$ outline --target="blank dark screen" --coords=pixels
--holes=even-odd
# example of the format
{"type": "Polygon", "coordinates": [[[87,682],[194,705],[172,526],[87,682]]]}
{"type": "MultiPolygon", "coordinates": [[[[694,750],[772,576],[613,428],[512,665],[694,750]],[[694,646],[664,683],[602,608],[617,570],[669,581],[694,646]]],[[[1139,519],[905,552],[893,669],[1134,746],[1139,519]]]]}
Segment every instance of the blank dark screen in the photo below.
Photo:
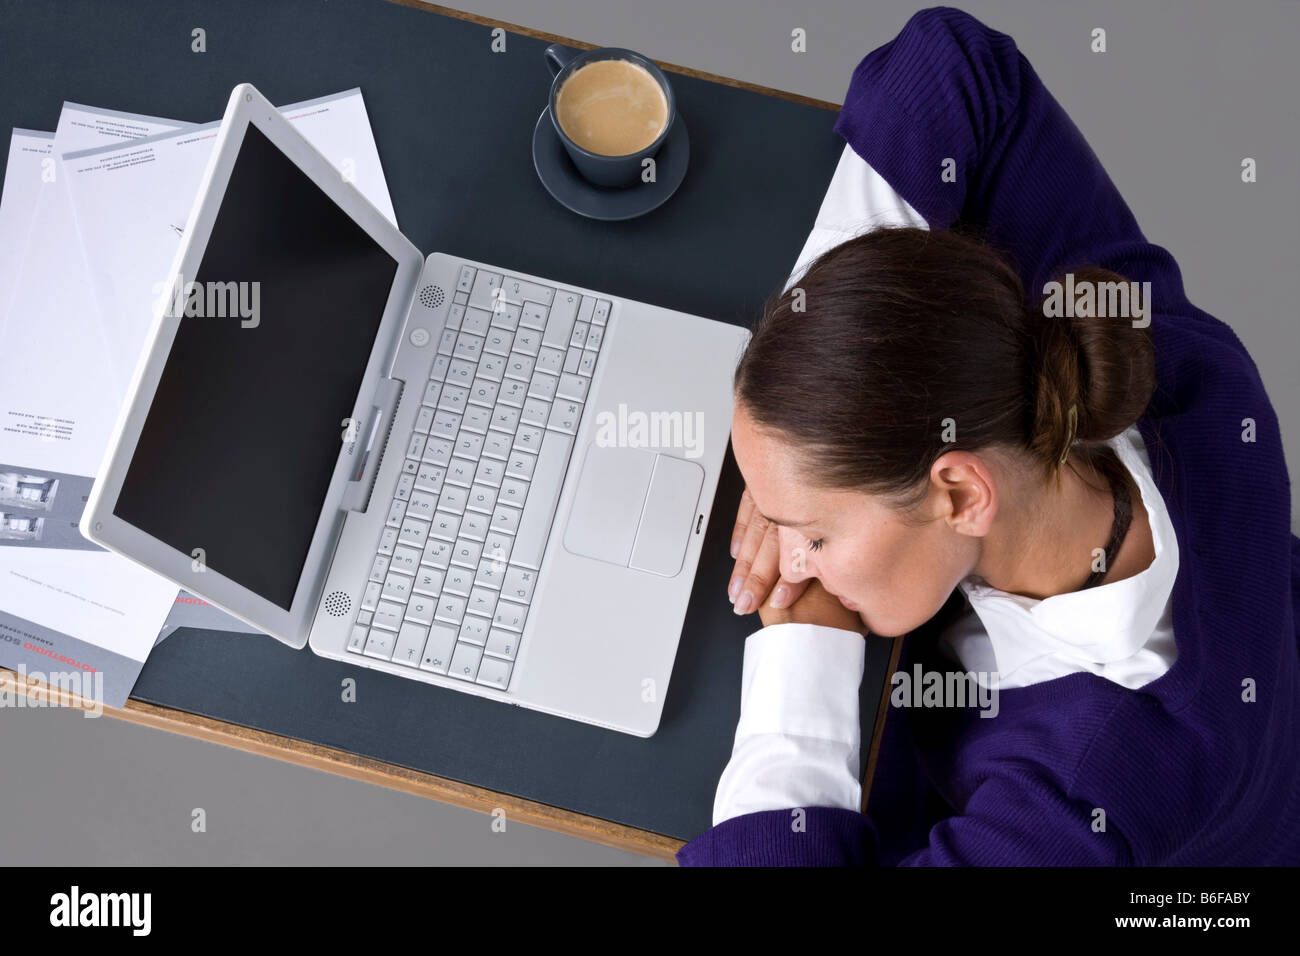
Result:
{"type": "MultiPolygon", "coordinates": [[[[194,282],[201,292],[211,283],[258,283],[257,325],[239,315],[182,317],[113,514],[187,555],[202,549],[205,566],[241,584],[281,608],[290,609],[342,444],[343,423],[352,411],[397,270],[397,262],[261,133],[249,124],[194,282]]],[[[244,285],[243,305],[251,305],[253,285],[244,285]]]]}

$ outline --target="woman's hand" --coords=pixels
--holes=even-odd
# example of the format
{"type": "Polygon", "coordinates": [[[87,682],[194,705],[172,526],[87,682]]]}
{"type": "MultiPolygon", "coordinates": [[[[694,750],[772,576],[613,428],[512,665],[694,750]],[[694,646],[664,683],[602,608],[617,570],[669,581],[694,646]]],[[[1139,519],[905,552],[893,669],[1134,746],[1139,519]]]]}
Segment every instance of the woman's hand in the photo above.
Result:
{"type": "Polygon", "coordinates": [[[729,584],[728,594],[737,614],[748,614],[769,601],[773,608],[788,607],[804,593],[808,582],[790,582],[780,577],[779,564],[779,529],[758,512],[747,487],[743,492],[733,533],[731,553],[736,562],[729,584]]]}
{"type": "Polygon", "coordinates": [[[760,618],[764,626],[783,623],[803,623],[827,626],[866,634],[867,630],[857,612],[851,611],[825,589],[818,580],[813,579],[808,583],[802,596],[786,609],[773,608],[770,604],[764,604],[759,609],[760,618]]]}

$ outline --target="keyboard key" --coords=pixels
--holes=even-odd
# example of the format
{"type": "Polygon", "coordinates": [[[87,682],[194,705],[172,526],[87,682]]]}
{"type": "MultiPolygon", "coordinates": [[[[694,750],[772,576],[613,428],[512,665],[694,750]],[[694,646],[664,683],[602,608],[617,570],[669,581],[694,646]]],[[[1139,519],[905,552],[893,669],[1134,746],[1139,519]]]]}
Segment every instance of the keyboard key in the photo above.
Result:
{"type": "Polygon", "coordinates": [[[556,296],[551,308],[546,328],[543,337],[543,344],[555,348],[563,348],[567,346],[575,320],[580,297],[577,293],[561,291],[556,296]]]}
{"type": "Polygon", "coordinates": [[[596,359],[596,353],[589,350],[584,350],[577,370],[578,374],[590,377],[594,374],[596,359]]]}
{"type": "Polygon", "coordinates": [[[520,509],[504,506],[499,503],[493,514],[491,525],[491,530],[515,534],[518,528],[521,513],[520,509]]]}
{"type": "Polygon", "coordinates": [[[480,336],[485,335],[491,326],[492,315],[488,310],[476,308],[467,308],[461,327],[461,331],[480,336]]]}
{"type": "MultiPolygon", "coordinates": [[[[436,539],[430,539],[424,548],[420,564],[441,569],[446,569],[450,562],[452,541],[436,539]]],[[[441,588],[441,579],[440,577],[438,588],[439,592],[441,588]]]]}
{"type": "Polygon", "coordinates": [[[476,271],[474,267],[467,265],[462,265],[459,270],[457,284],[457,291],[467,293],[472,292],[474,276],[476,271]]]}
{"type": "Polygon", "coordinates": [[[440,597],[436,616],[436,620],[447,623],[459,625],[464,616],[466,603],[465,598],[445,593],[440,597]]]}
{"type": "Polygon", "coordinates": [[[368,580],[382,584],[385,580],[388,573],[391,558],[381,555],[376,557],[372,563],[372,568],[368,580]]]}
{"type": "Polygon", "coordinates": [[[509,354],[507,361],[505,376],[526,381],[531,379],[535,363],[535,357],[516,351],[509,354]]]}
{"type": "Polygon", "coordinates": [[[450,356],[453,353],[456,343],[458,333],[456,328],[448,326],[443,331],[440,338],[437,350],[437,354],[450,356]]]}
{"type": "Polygon", "coordinates": [[[462,331],[458,335],[453,355],[458,358],[477,362],[484,348],[484,338],[462,331]]]}
{"type": "Polygon", "coordinates": [[[475,578],[475,585],[496,589],[500,589],[502,580],[505,575],[505,569],[501,562],[489,558],[485,558],[480,561],[475,578]]]}
{"type": "Polygon", "coordinates": [[[463,427],[457,439],[456,454],[460,457],[471,459],[478,459],[481,455],[485,436],[467,430],[463,427]]]}
{"type": "Polygon", "coordinates": [[[485,644],[490,630],[490,622],[486,617],[468,614],[461,626],[459,633],[459,640],[471,644],[481,646],[485,644]]]}
{"type": "Polygon", "coordinates": [[[499,485],[503,476],[502,463],[498,460],[490,458],[481,458],[478,463],[474,478],[475,483],[485,484],[494,487],[499,485]]]}
{"type": "Polygon", "coordinates": [[[453,359],[448,368],[446,381],[451,384],[467,385],[472,382],[477,367],[477,363],[460,359],[453,359]]]}
{"type": "Polygon", "coordinates": [[[538,425],[545,425],[549,419],[552,409],[549,403],[539,399],[529,398],[524,403],[521,414],[522,422],[538,425]]]}
{"type": "Polygon", "coordinates": [[[589,330],[585,348],[598,351],[602,345],[605,329],[599,326],[594,326],[589,330]]]}
{"type": "Polygon", "coordinates": [[[470,510],[490,514],[496,503],[497,491],[494,487],[483,484],[476,484],[470,490],[466,506],[470,510]]]}
{"type": "Polygon", "coordinates": [[[440,492],[446,472],[445,467],[441,467],[428,462],[421,462],[415,477],[415,488],[435,495],[440,492]]]}
{"type": "Polygon", "coordinates": [[[467,510],[463,516],[460,533],[461,537],[480,542],[488,535],[490,524],[490,513],[483,513],[471,510],[467,510]]]}
{"type": "Polygon", "coordinates": [[[407,517],[399,531],[398,538],[402,543],[412,546],[422,548],[427,538],[429,530],[429,522],[407,517]]]}
{"type": "Polygon", "coordinates": [[[454,302],[449,308],[447,318],[445,323],[447,328],[455,330],[460,329],[464,317],[466,305],[460,302],[454,302]]]}
{"type": "Polygon", "coordinates": [[[511,436],[504,431],[489,431],[486,436],[482,451],[483,456],[501,460],[508,457],[512,443],[511,436]]]}
{"type": "Polygon", "coordinates": [[[474,284],[470,294],[469,305],[487,310],[490,312],[496,299],[492,291],[501,287],[502,275],[480,269],[474,280],[474,284]]]}
{"type": "Polygon", "coordinates": [[[588,324],[579,321],[575,321],[568,343],[571,350],[575,348],[580,349],[585,343],[587,336],[588,324]]]}
{"type": "Polygon", "coordinates": [[[466,537],[460,537],[455,543],[452,554],[453,570],[459,565],[463,566],[470,572],[466,579],[467,585],[472,579],[472,570],[476,567],[480,558],[482,543],[466,537]]]}
{"type": "Polygon", "coordinates": [[[435,511],[437,510],[438,500],[435,496],[425,492],[418,492],[413,494],[407,508],[407,516],[420,518],[426,520],[431,520],[435,511]]]}
{"type": "Polygon", "coordinates": [[[513,544],[513,536],[496,530],[490,531],[484,542],[482,554],[485,560],[489,560],[498,565],[504,570],[508,561],[513,544]]]}
{"type": "Polygon", "coordinates": [[[520,634],[496,628],[490,630],[484,653],[488,655],[508,661],[514,661],[516,654],[520,634]]]}
{"type": "Polygon", "coordinates": [[[537,356],[541,346],[542,326],[535,328],[529,328],[521,326],[517,331],[514,339],[513,351],[533,357],[537,356]]]}
{"type": "Polygon", "coordinates": [[[448,466],[446,482],[467,487],[472,486],[476,464],[473,460],[457,457],[452,459],[448,466]]]}
{"type": "Polygon", "coordinates": [[[435,412],[433,408],[427,405],[422,405],[417,413],[417,419],[414,428],[415,432],[427,436],[432,423],[435,412]]]}
{"type": "Polygon", "coordinates": [[[478,684],[494,687],[501,690],[507,690],[512,666],[509,662],[495,658],[483,656],[481,660],[476,679],[478,684]]]}
{"type": "Polygon", "coordinates": [[[581,361],[582,350],[580,346],[573,346],[568,349],[564,360],[563,373],[571,374],[576,372],[581,361]]]}
{"type": "Polygon", "coordinates": [[[402,621],[404,609],[402,605],[389,602],[381,601],[374,612],[373,623],[373,628],[380,628],[396,632],[402,621]]]}
{"type": "Polygon", "coordinates": [[[419,665],[429,628],[425,625],[410,623],[405,623],[400,630],[392,657],[392,661],[414,667],[419,665]]]}
{"type": "Polygon", "coordinates": [[[522,517],[518,527],[511,562],[535,570],[539,568],[562,487],[573,442],[571,436],[548,430],[533,469],[533,475],[522,517]]]}
{"type": "Polygon", "coordinates": [[[396,499],[390,503],[386,520],[386,525],[390,527],[399,527],[405,515],[406,507],[406,502],[396,499]]]}
{"type": "Polygon", "coordinates": [[[482,655],[482,648],[466,643],[458,643],[453,653],[451,664],[447,675],[471,682],[475,680],[482,655]]]}
{"type": "Polygon", "coordinates": [[[484,405],[470,404],[467,409],[462,420],[462,432],[467,431],[481,434],[488,431],[492,417],[492,410],[484,405]]]}
{"type": "Polygon", "coordinates": [[[514,437],[513,448],[534,453],[540,448],[545,429],[540,426],[526,425],[519,428],[514,437]]]}
{"type": "Polygon", "coordinates": [[[522,632],[528,608],[521,604],[517,604],[503,599],[499,601],[493,619],[495,627],[511,631],[522,632]]]}
{"type": "Polygon", "coordinates": [[[476,586],[470,592],[467,610],[470,615],[478,614],[487,617],[492,616],[496,609],[498,595],[495,591],[486,587],[476,586]]]}
{"type": "Polygon", "coordinates": [[[504,302],[499,302],[498,307],[493,314],[492,325],[498,327],[513,331],[517,328],[521,314],[521,306],[504,302]]]}
{"type": "Polygon", "coordinates": [[[592,297],[583,295],[581,302],[576,318],[576,322],[589,324],[591,322],[596,300],[592,297]]]}
{"type": "MultiPolygon", "coordinates": [[[[505,477],[499,490],[497,500],[502,503],[513,505],[517,507],[522,507],[526,498],[527,488],[527,482],[515,478],[505,477]]],[[[537,446],[540,446],[540,438],[537,446]]]]}
{"type": "Polygon", "coordinates": [[[528,394],[530,398],[537,398],[548,402],[555,398],[558,379],[554,375],[538,370],[533,376],[530,383],[528,394]]]}
{"type": "Polygon", "coordinates": [[[392,656],[396,634],[372,628],[363,653],[367,656],[387,660],[392,656]]]}
{"type": "Polygon", "coordinates": [[[536,364],[538,369],[558,375],[562,372],[566,353],[563,349],[551,348],[544,348],[539,351],[536,364]]]}
{"type": "Polygon", "coordinates": [[[444,385],[437,406],[440,409],[456,413],[463,412],[468,401],[468,389],[458,385],[444,385]]]}
{"type": "Polygon", "coordinates": [[[537,572],[533,570],[516,566],[510,566],[505,575],[502,590],[503,597],[525,603],[530,603],[537,576],[537,572]]]}
{"type": "Polygon", "coordinates": [[[507,357],[503,355],[492,354],[491,352],[485,352],[479,361],[477,377],[496,382],[500,382],[504,376],[507,362],[507,357]]]}
{"type": "Polygon", "coordinates": [[[454,542],[459,531],[460,519],[457,515],[439,512],[435,514],[429,531],[433,537],[439,538],[450,542],[454,542]]]}
{"type": "Polygon", "coordinates": [[[444,576],[442,571],[436,568],[423,565],[418,565],[414,575],[413,590],[417,593],[436,598],[440,595],[444,576]]]}
{"type": "Polygon", "coordinates": [[[516,303],[534,302],[549,306],[553,300],[555,292],[553,288],[535,284],[513,276],[507,276],[503,284],[503,294],[506,301],[516,303]]]}
{"type": "Polygon", "coordinates": [[[527,479],[532,477],[537,457],[526,452],[516,451],[508,461],[506,468],[507,473],[516,478],[527,479]]]}
{"type": "Polygon", "coordinates": [[[422,404],[436,407],[440,399],[443,383],[436,381],[429,381],[426,386],[422,404]]]}
{"type": "Polygon", "coordinates": [[[490,353],[500,356],[505,356],[510,354],[514,336],[510,330],[495,327],[490,329],[484,340],[483,348],[486,353],[490,353]]]}
{"type": "Polygon", "coordinates": [[[430,436],[435,436],[454,440],[459,430],[461,415],[445,410],[439,410],[435,415],[430,431],[430,436]]]}
{"type": "Polygon", "coordinates": [[[398,539],[398,529],[394,527],[390,527],[386,526],[381,532],[381,536],[379,548],[379,554],[386,555],[391,555],[396,547],[398,539]]]}
{"type": "Polygon", "coordinates": [[[382,583],[377,581],[369,580],[367,584],[361,603],[362,611],[373,612],[375,609],[379,600],[382,589],[382,583]]]}
{"type": "Polygon", "coordinates": [[[406,546],[399,546],[392,557],[391,562],[391,568],[406,574],[414,574],[419,565],[420,557],[420,550],[406,546]]]}
{"type": "Polygon", "coordinates": [[[499,400],[501,404],[516,407],[522,406],[526,400],[527,382],[507,377],[500,383],[499,400]]]}
{"type": "Polygon", "coordinates": [[[496,404],[497,396],[500,387],[498,383],[483,379],[478,379],[473,383],[470,399],[471,403],[492,407],[496,404]]]}
{"type": "Polygon", "coordinates": [[[518,426],[521,414],[521,408],[499,402],[493,412],[490,428],[506,432],[513,435],[518,426]]]}
{"type": "Polygon", "coordinates": [[[585,402],[590,381],[587,377],[577,375],[567,374],[560,377],[557,395],[563,399],[573,399],[581,402],[585,402]]]}
{"type": "Polygon", "coordinates": [[[457,640],[457,629],[440,624],[435,624],[431,627],[420,665],[421,669],[443,674],[447,674],[448,664],[457,640]]]}
{"type": "Polygon", "coordinates": [[[611,308],[611,303],[606,300],[598,300],[594,308],[592,320],[595,325],[605,325],[608,319],[611,308]]]}
{"type": "MultiPolygon", "coordinates": [[[[470,490],[463,487],[454,485],[446,485],[436,504],[437,510],[457,515],[463,515],[470,490]]],[[[432,510],[435,506],[431,502],[429,506],[432,510]]]]}
{"type": "Polygon", "coordinates": [[[405,617],[406,621],[426,625],[430,624],[439,598],[426,595],[414,595],[407,607],[405,617]]]}
{"type": "Polygon", "coordinates": [[[354,625],[347,646],[347,651],[355,653],[362,653],[366,645],[370,628],[360,625],[354,625]]]}
{"type": "MultiPolygon", "coordinates": [[[[454,562],[447,570],[442,594],[444,598],[448,595],[454,595],[462,597],[468,597],[473,585],[474,570],[469,567],[463,567],[454,562]]],[[[453,562],[458,561],[455,553],[453,551],[453,562]]]]}
{"type": "Polygon", "coordinates": [[[581,404],[569,401],[559,401],[552,407],[546,428],[560,431],[572,436],[576,431],[581,412],[581,404]]]}

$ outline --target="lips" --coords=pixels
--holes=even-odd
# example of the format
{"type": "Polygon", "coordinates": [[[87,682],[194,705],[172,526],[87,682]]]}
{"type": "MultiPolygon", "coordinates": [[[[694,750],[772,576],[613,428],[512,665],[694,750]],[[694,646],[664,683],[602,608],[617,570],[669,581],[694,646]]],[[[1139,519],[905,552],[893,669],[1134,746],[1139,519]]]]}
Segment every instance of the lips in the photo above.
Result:
{"type": "Polygon", "coordinates": [[[845,608],[851,611],[858,611],[858,605],[838,595],[832,595],[836,597],[845,608]]]}

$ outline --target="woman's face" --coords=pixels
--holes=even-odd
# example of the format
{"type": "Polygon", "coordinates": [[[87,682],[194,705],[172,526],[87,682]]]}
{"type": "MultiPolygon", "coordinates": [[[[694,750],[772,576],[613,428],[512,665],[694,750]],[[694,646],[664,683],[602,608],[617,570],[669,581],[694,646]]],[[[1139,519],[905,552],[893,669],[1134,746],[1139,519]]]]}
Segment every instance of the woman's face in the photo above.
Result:
{"type": "Polygon", "coordinates": [[[798,582],[814,576],[849,609],[857,611],[868,630],[885,638],[904,635],[929,620],[942,606],[960,579],[969,573],[978,558],[978,540],[953,528],[951,496],[936,488],[906,519],[885,499],[856,490],[829,489],[817,486],[798,450],[757,427],[738,403],[733,419],[732,444],[738,464],[759,513],[779,524],[780,572],[785,579],[798,582]]]}

